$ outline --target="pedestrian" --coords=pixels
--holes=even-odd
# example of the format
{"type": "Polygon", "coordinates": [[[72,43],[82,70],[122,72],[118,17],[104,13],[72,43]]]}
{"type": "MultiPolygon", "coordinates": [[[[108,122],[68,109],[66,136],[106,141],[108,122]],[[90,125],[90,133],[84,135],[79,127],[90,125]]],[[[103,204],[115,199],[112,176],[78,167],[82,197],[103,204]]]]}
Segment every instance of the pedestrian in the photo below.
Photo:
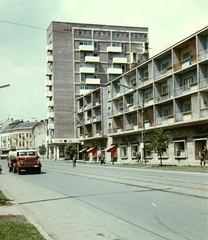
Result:
{"type": "Polygon", "coordinates": [[[101,161],[101,154],[99,153],[98,157],[98,161],[101,161]]]}
{"type": "Polygon", "coordinates": [[[137,156],[138,163],[141,162],[141,153],[139,152],[138,151],[137,156]]]}
{"type": "Polygon", "coordinates": [[[204,166],[205,166],[206,162],[207,148],[205,145],[204,148],[201,153],[201,157],[200,166],[202,166],[202,161],[204,166]]]}
{"type": "Polygon", "coordinates": [[[104,164],[105,164],[105,160],[104,157],[101,157],[101,165],[104,164]]]}
{"type": "Polygon", "coordinates": [[[77,159],[75,154],[73,157],[73,168],[76,167],[76,161],[77,159]]]}

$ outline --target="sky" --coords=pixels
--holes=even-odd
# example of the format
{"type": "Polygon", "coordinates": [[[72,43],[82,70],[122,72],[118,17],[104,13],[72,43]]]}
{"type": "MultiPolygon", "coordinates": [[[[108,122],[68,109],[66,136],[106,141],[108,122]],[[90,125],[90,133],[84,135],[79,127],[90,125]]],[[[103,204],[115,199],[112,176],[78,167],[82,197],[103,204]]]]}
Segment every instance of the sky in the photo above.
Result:
{"type": "Polygon", "coordinates": [[[46,55],[46,30],[52,21],[85,23],[143,27],[148,27],[149,31],[149,37],[150,57],[151,57],[207,26],[208,24],[208,5],[207,0],[176,0],[172,1],[160,0],[91,0],[0,0],[0,86],[10,84],[10,87],[0,88],[0,121],[11,117],[15,120],[22,119],[25,121],[43,120],[47,118],[47,100],[45,96],[46,89],[45,85],[46,55]]]}

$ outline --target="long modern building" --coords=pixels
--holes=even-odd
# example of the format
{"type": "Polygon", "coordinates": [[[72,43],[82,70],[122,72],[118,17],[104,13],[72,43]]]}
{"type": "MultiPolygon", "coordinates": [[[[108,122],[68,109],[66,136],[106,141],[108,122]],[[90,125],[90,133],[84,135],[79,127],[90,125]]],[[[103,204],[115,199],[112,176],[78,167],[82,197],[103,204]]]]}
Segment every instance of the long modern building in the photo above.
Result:
{"type": "Polygon", "coordinates": [[[47,30],[47,45],[46,50],[47,54],[46,85],[46,93],[48,112],[48,157],[52,159],[58,159],[63,156],[64,147],[67,142],[79,143],[80,141],[76,134],[76,127],[77,121],[74,113],[76,110],[76,99],[81,96],[111,81],[118,76],[128,71],[140,63],[145,61],[149,58],[148,41],[148,28],[144,27],[115,26],[109,25],[88,24],[65,22],[52,22],[47,30]]]}
{"type": "MultiPolygon", "coordinates": [[[[154,164],[158,163],[158,156],[145,150],[145,135],[153,133],[155,129],[161,128],[165,131],[169,131],[169,144],[168,148],[163,150],[163,154],[162,159],[165,164],[194,165],[198,165],[201,158],[203,149],[208,147],[208,27],[206,27],[179,42],[162,52],[111,80],[103,87],[98,88],[78,98],[76,105],[77,118],[79,119],[77,126],[78,132],[78,137],[84,140],[83,149],[79,152],[84,155],[87,160],[92,161],[96,159],[99,154],[103,155],[108,162],[113,161],[121,163],[133,163],[137,162],[136,154],[139,150],[142,154],[142,159],[154,164]]],[[[208,153],[204,158],[208,161],[208,153]]]]}

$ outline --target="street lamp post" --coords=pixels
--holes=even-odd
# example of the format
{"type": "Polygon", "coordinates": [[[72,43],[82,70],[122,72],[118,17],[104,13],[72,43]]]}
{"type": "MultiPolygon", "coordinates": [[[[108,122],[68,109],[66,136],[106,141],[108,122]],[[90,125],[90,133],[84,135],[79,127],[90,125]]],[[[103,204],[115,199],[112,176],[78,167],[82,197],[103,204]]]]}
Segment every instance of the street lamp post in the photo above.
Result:
{"type": "Polygon", "coordinates": [[[5,85],[0,86],[0,88],[10,87],[9,86],[11,85],[9,84],[5,85]]]}
{"type": "MultiPolygon", "coordinates": [[[[144,119],[144,97],[142,92],[138,89],[136,89],[140,92],[142,99],[142,104],[141,108],[142,114],[142,126],[141,137],[141,141],[140,145],[142,150],[141,157],[142,161],[141,159],[142,164],[145,157],[144,148],[144,134],[145,130],[144,119]]],[[[125,85],[121,83],[117,83],[117,85],[122,86],[122,87],[134,90],[136,90],[135,88],[128,86],[125,85]]]]}

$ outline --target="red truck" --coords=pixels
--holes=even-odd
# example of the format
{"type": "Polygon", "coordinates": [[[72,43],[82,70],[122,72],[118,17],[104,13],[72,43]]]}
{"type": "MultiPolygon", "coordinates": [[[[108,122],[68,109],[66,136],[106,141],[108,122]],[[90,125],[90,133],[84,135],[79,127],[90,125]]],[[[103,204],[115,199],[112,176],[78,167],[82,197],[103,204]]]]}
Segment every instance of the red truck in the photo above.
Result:
{"type": "Polygon", "coordinates": [[[8,164],[9,172],[11,172],[21,174],[22,171],[26,171],[35,172],[40,174],[42,165],[40,161],[39,162],[39,157],[36,150],[18,150],[14,151],[9,151],[8,156],[8,164]]]}

